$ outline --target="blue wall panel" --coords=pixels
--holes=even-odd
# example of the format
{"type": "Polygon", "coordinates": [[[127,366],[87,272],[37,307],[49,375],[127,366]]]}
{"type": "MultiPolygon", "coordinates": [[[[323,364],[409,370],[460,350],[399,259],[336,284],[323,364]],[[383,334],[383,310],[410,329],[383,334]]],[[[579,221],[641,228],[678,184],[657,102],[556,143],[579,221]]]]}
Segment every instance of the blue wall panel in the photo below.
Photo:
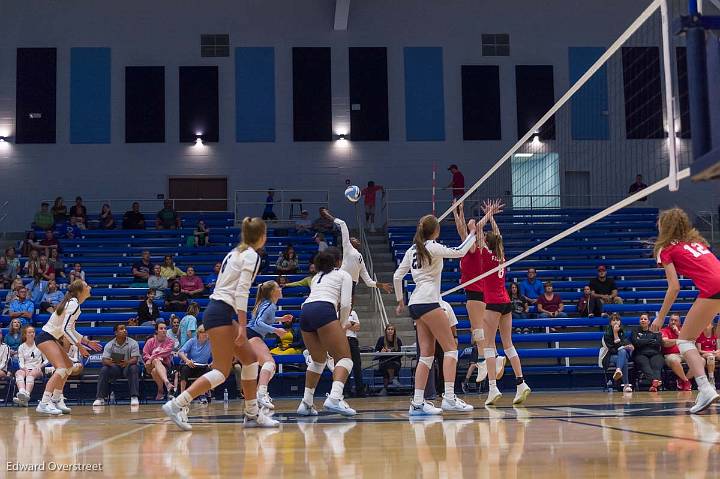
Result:
{"type": "Polygon", "coordinates": [[[407,141],[445,141],[444,101],[443,64],[443,51],[441,47],[405,47],[404,52],[405,80],[405,101],[406,137],[407,141]]]}
{"type": "MultiPolygon", "coordinates": [[[[608,89],[607,69],[604,64],[571,99],[572,138],[576,140],[609,140],[608,89]]],[[[605,51],[604,47],[569,47],[569,69],[571,86],[580,78],[605,51]]]]}
{"type": "Polygon", "coordinates": [[[235,49],[236,120],[236,142],[275,142],[275,84],[274,47],[243,47],[235,49]]]}
{"type": "Polygon", "coordinates": [[[70,143],[77,144],[111,143],[111,48],[71,48],[70,111],[70,143]]]}

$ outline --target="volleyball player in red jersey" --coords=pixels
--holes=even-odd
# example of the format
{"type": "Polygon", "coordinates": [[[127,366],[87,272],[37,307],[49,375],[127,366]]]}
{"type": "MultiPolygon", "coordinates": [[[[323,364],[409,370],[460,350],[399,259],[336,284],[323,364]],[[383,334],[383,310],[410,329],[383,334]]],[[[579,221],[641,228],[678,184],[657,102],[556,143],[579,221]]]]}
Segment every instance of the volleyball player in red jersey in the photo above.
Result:
{"type": "MultiPolygon", "coordinates": [[[[467,309],[472,331],[472,340],[476,348],[478,358],[476,365],[478,370],[476,382],[481,383],[487,376],[487,363],[484,359],[484,318],[486,305],[484,301],[483,288],[483,279],[469,285],[465,289],[467,309]]],[[[462,284],[482,274],[482,265],[481,250],[484,243],[484,234],[480,228],[476,243],[460,261],[461,281],[462,284]]],[[[463,242],[468,235],[468,231],[462,202],[453,211],[456,227],[461,240],[463,242]]],[[[496,379],[500,379],[504,373],[506,358],[499,355],[496,359],[496,379]]],[[[483,203],[485,209],[493,205],[489,203],[483,203]]],[[[498,202],[495,206],[503,208],[498,202]]]]}
{"type": "Polygon", "coordinates": [[[686,213],[677,207],[660,213],[658,223],[658,238],[655,244],[654,253],[665,271],[668,283],[668,288],[662,306],[652,325],[654,331],[659,331],[680,290],[678,275],[691,279],[699,291],[698,297],[688,312],[677,341],[680,352],[695,377],[699,392],[694,406],[690,408],[690,413],[699,413],[720,399],[714,384],[710,383],[705,373],[705,362],[695,346],[695,340],[720,311],[720,260],[708,249],[708,243],[692,225],[686,213]]]}
{"type": "MultiPolygon", "coordinates": [[[[520,359],[512,342],[512,310],[509,296],[505,284],[505,270],[503,266],[499,271],[484,278],[483,282],[484,296],[486,305],[485,320],[485,347],[484,351],[486,360],[488,364],[489,390],[485,406],[494,404],[502,395],[496,385],[495,365],[496,361],[495,334],[499,330],[504,350],[507,358],[510,362],[516,378],[517,390],[513,403],[514,405],[524,403],[531,391],[530,387],[524,381],[520,359]]],[[[481,249],[482,267],[482,273],[492,270],[505,262],[503,241],[499,228],[493,217],[490,217],[492,231],[485,235],[484,244],[481,249]]],[[[490,206],[485,204],[482,209],[486,210],[490,206]]]]}

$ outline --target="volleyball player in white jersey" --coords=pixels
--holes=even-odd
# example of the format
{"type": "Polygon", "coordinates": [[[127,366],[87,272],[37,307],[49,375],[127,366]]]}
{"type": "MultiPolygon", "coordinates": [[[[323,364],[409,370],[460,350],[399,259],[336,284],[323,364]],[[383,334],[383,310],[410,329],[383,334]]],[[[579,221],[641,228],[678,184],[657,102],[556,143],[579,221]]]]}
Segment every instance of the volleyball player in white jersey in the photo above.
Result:
{"type": "Polygon", "coordinates": [[[410,271],[416,286],[409,300],[410,315],[416,322],[420,358],[415,375],[415,393],[409,409],[410,416],[438,415],[444,411],[470,411],[474,408],[467,404],[454,394],[454,384],[458,355],[456,342],[448,322],[447,316],[440,305],[441,278],[443,269],[443,258],[462,258],[474,244],[476,225],[472,219],[468,224],[468,236],[458,247],[452,248],[441,245],[435,241],[440,236],[440,224],[434,215],[426,215],[419,220],[412,246],[406,252],[394,276],[395,291],[398,304],[396,312],[399,316],[405,308],[402,283],[405,275],[410,271]],[[443,373],[445,388],[441,409],[424,399],[424,391],[434,358],[436,340],[444,350],[443,373]]]}
{"type": "Polygon", "coordinates": [[[259,269],[260,259],[256,250],[264,246],[266,239],[266,223],[259,218],[245,218],[242,223],[241,243],[224,258],[214,291],[203,316],[203,324],[209,336],[213,360],[213,369],[202,376],[180,395],[162,406],[163,411],[184,431],[192,428],[187,419],[187,409],[194,398],[224,383],[231,369],[233,357],[237,356],[242,365],[241,381],[245,400],[245,427],[277,427],[279,423],[268,416],[258,406],[256,395],[256,382],[259,367],[256,357],[248,340],[246,328],[247,318],[247,305],[250,288],[259,269]]]}
{"type": "Polygon", "coordinates": [[[328,353],[335,361],[331,392],[324,403],[324,409],[346,416],[353,416],[357,413],[344,401],[343,394],[345,384],[353,367],[344,327],[347,323],[351,309],[352,279],[347,272],[339,269],[341,258],[337,248],[329,248],[315,256],[314,263],[318,273],[312,278],[310,295],[303,304],[300,320],[300,326],[304,342],[313,360],[306,370],[306,378],[304,395],[296,413],[303,416],[314,416],[318,414],[313,404],[314,392],[325,366],[328,353]]]}
{"type": "Polygon", "coordinates": [[[77,279],[71,283],[66,294],[36,338],[36,344],[38,348],[55,369],[47,384],[42,398],[36,410],[41,413],[53,415],[68,414],[72,411],[65,404],[63,396],[63,388],[73,369],[73,363],[60,342],[64,336],[72,345],[77,347],[80,354],[86,358],[89,354],[88,348],[97,352],[103,350],[100,342],[88,340],[76,331],[75,326],[77,320],[81,313],[80,305],[91,295],[91,287],[82,280],[77,279]]]}

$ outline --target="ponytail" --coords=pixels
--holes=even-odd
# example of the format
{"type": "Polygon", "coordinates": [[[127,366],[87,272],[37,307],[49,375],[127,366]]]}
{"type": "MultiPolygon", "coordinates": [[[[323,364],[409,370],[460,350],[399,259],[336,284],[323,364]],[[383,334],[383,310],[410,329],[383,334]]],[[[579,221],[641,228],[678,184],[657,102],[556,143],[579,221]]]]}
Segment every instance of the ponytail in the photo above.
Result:
{"type": "Polygon", "coordinates": [[[485,236],[485,241],[488,248],[490,250],[500,263],[505,262],[504,251],[504,245],[503,240],[501,235],[494,232],[488,232],[485,236]]]}
{"type": "Polygon", "coordinates": [[[420,269],[425,263],[430,264],[432,260],[432,256],[425,246],[425,242],[432,236],[439,227],[439,223],[436,217],[432,215],[425,215],[419,220],[413,241],[417,254],[417,265],[420,269]]]}
{"type": "MultiPolygon", "coordinates": [[[[252,246],[257,245],[266,233],[266,223],[260,218],[245,217],[242,222],[241,227],[241,241],[237,247],[238,252],[243,252],[252,246]]],[[[257,246],[261,247],[262,245],[257,246]]]]}
{"type": "Polygon", "coordinates": [[[77,299],[80,294],[83,290],[85,286],[85,282],[81,279],[77,279],[72,282],[68,288],[68,291],[56,308],[55,312],[58,316],[62,315],[68,302],[73,298],[77,299]]]}
{"type": "Polygon", "coordinates": [[[277,282],[271,280],[262,283],[258,286],[257,291],[255,303],[254,307],[252,311],[254,317],[257,313],[260,305],[263,301],[267,300],[269,301],[273,291],[277,288],[280,288],[277,282]]]}

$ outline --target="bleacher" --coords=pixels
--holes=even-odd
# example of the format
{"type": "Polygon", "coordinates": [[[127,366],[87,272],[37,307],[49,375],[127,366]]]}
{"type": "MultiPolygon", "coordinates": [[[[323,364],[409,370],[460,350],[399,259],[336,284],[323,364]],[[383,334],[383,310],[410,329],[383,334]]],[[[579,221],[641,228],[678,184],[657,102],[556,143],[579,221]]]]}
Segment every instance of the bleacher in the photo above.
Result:
{"type": "MultiPolygon", "coordinates": [[[[523,370],[527,373],[571,374],[580,371],[603,374],[597,364],[602,328],[608,324],[605,317],[578,318],[576,304],[589,280],[597,275],[597,266],[607,266],[608,277],[615,278],[624,304],[608,304],[603,308],[606,313],[619,312],[625,326],[637,326],[640,313],[659,311],[667,285],[663,270],[657,267],[652,256],[652,242],[656,232],[657,209],[648,208],[629,208],[611,215],[509,267],[506,272],[507,281],[519,282],[525,279],[527,268],[536,267],[538,280],[553,282],[554,291],[564,300],[564,317],[548,319],[520,319],[513,321],[513,328],[530,329],[530,334],[513,334],[513,341],[523,362],[523,370]]],[[[600,210],[512,210],[498,215],[496,219],[504,239],[506,257],[510,258],[578,223],[600,210]]],[[[461,349],[470,347],[470,326],[463,292],[444,297],[452,306],[459,320],[459,340],[461,349]]],[[[395,226],[389,228],[389,240],[392,251],[398,263],[411,243],[416,228],[395,226]]],[[[682,290],[672,310],[681,314],[688,310],[698,293],[690,280],[681,279],[682,290]]],[[[460,279],[459,260],[445,260],[442,290],[447,290],[457,285],[460,279]]],[[[460,242],[453,225],[443,225],[439,241],[452,245],[460,242]]],[[[411,293],[415,286],[409,273],[405,279],[405,292],[411,293]]],[[[502,353],[498,336],[498,351],[502,353]]],[[[533,305],[529,312],[536,312],[533,305]]],[[[594,386],[600,385],[595,378],[594,386]]]]}

